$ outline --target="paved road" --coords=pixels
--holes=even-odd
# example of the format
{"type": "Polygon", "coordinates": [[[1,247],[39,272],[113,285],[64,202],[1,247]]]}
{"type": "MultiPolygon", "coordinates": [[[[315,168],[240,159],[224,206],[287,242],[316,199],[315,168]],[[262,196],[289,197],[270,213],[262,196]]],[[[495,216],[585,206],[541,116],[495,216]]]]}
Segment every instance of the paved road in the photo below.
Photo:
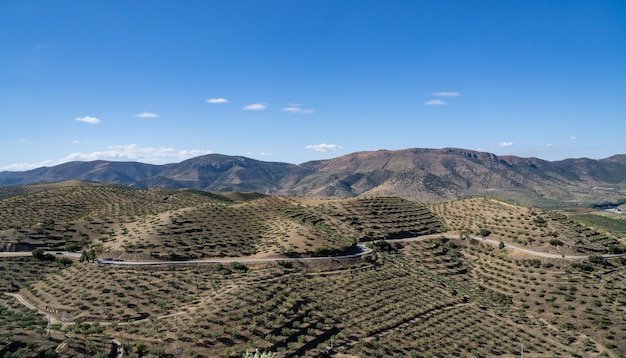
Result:
{"type": "Polygon", "coordinates": [[[366,247],[364,242],[357,245],[359,252],[354,254],[338,256],[310,257],[298,258],[238,258],[216,259],[198,260],[176,261],[122,261],[110,260],[96,259],[96,263],[108,265],[170,265],[193,264],[220,264],[237,262],[244,263],[263,263],[281,261],[310,261],[334,259],[343,259],[359,257],[372,252],[372,250],[366,247]]]}
{"type": "MultiPolygon", "coordinates": [[[[80,258],[82,254],[82,253],[71,252],[63,251],[44,251],[44,254],[50,254],[54,256],[64,256],[69,257],[80,258]]],[[[32,252],[30,251],[22,251],[24,252],[19,251],[21,252],[0,252],[0,257],[17,257],[32,256],[32,252]]]]}
{"type": "MultiPolygon", "coordinates": [[[[316,257],[290,258],[234,258],[180,261],[127,261],[96,259],[96,263],[107,265],[125,265],[130,266],[153,265],[219,264],[226,264],[235,262],[246,263],[263,263],[281,261],[312,261],[334,259],[356,258],[372,252],[372,250],[366,247],[364,242],[357,245],[359,252],[351,255],[316,257]]],[[[542,252],[519,247],[505,243],[505,248],[511,250],[526,253],[534,256],[550,258],[558,258],[574,260],[588,259],[590,255],[565,255],[542,252]]],[[[416,241],[425,240],[444,236],[449,239],[460,239],[460,235],[450,235],[434,234],[408,238],[388,240],[387,241],[399,242],[416,241]]],[[[61,251],[45,251],[48,253],[57,256],[64,256],[77,258],[81,256],[80,253],[61,251]]],[[[0,252],[0,257],[32,256],[31,252],[0,252]]],[[[474,239],[491,244],[499,245],[501,241],[479,237],[470,236],[474,239]]],[[[607,258],[626,256],[626,252],[621,254],[612,254],[596,255],[607,258]]]]}

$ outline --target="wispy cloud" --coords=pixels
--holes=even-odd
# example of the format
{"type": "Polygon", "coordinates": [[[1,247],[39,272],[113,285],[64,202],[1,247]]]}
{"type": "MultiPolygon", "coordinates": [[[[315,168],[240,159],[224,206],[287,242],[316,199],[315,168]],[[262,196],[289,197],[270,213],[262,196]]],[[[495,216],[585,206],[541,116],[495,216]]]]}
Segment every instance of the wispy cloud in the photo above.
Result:
{"type": "Polygon", "coordinates": [[[437,92],[432,94],[434,95],[432,96],[447,97],[457,97],[461,95],[461,93],[457,92],[437,92]]]}
{"type": "Polygon", "coordinates": [[[134,144],[128,145],[109,146],[107,150],[88,153],[79,153],[81,152],[72,153],[60,160],[60,162],[79,161],[106,160],[120,160],[139,161],[147,163],[164,163],[172,160],[181,159],[186,159],[197,156],[211,153],[210,151],[204,150],[183,150],[177,151],[173,148],[161,147],[142,147],[134,144]]]}
{"type": "Polygon", "coordinates": [[[92,124],[96,124],[101,122],[101,120],[95,117],[87,116],[82,116],[84,117],[79,117],[75,118],[75,121],[83,122],[85,123],[92,124]]]}
{"type": "Polygon", "coordinates": [[[253,103],[255,104],[250,104],[244,107],[243,106],[243,110],[248,110],[257,111],[264,110],[267,108],[267,104],[263,103],[253,103]]]}
{"type": "Polygon", "coordinates": [[[576,140],[579,139],[575,136],[571,136],[570,135],[569,140],[576,140]]]}
{"type": "Polygon", "coordinates": [[[344,147],[335,144],[331,144],[323,143],[322,144],[312,145],[307,145],[305,149],[309,149],[320,152],[324,152],[335,151],[343,148],[344,147]]]}
{"type": "Polygon", "coordinates": [[[135,117],[140,118],[155,118],[160,116],[154,113],[144,111],[143,113],[137,114],[136,113],[135,117]]]}
{"type": "Polygon", "coordinates": [[[90,161],[99,160],[122,161],[135,161],[154,164],[162,164],[184,160],[198,156],[213,153],[208,150],[176,150],[172,148],[160,147],[142,147],[134,144],[124,145],[110,146],[105,150],[88,153],[76,152],[58,160],[49,160],[41,162],[31,163],[16,163],[0,168],[0,171],[6,170],[11,171],[21,171],[28,170],[45,166],[52,166],[74,161],[90,161]]]}
{"type": "Polygon", "coordinates": [[[513,146],[514,143],[512,142],[503,142],[501,143],[500,144],[501,147],[513,146]]]}
{"type": "Polygon", "coordinates": [[[281,111],[298,114],[311,114],[315,112],[313,109],[306,109],[299,107],[293,106],[289,106],[291,107],[286,107],[281,109],[281,111]]]}
{"type": "Polygon", "coordinates": [[[264,156],[271,156],[274,154],[270,152],[262,152],[260,153],[259,154],[259,155],[264,156]]]}
{"type": "Polygon", "coordinates": [[[55,165],[60,164],[60,162],[56,162],[49,160],[39,162],[31,163],[15,163],[2,167],[0,167],[0,171],[24,171],[33,169],[46,166],[51,166],[55,165]]]}
{"type": "Polygon", "coordinates": [[[206,102],[210,104],[222,104],[230,102],[227,99],[223,98],[211,98],[206,100],[206,102]]]}
{"type": "Polygon", "coordinates": [[[447,103],[439,99],[434,99],[432,100],[431,100],[424,102],[424,105],[430,106],[437,105],[444,105],[447,103]]]}
{"type": "Polygon", "coordinates": [[[209,150],[181,150],[176,153],[175,157],[179,159],[183,160],[199,156],[210,154],[213,152],[209,150]]]}

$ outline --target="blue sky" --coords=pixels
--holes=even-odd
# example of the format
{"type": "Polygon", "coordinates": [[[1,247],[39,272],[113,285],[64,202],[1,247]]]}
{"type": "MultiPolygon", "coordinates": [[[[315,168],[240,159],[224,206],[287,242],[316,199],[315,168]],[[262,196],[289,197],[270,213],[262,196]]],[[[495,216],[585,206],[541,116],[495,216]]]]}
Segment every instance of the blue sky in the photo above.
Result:
{"type": "Polygon", "coordinates": [[[321,0],[309,1],[42,1],[20,0],[0,3],[0,170],[23,170],[71,161],[100,159],[164,163],[176,162],[205,153],[240,155],[261,160],[301,163],[365,150],[455,147],[553,160],[576,157],[602,158],[626,152],[626,3],[622,1],[416,1],[321,0]]]}

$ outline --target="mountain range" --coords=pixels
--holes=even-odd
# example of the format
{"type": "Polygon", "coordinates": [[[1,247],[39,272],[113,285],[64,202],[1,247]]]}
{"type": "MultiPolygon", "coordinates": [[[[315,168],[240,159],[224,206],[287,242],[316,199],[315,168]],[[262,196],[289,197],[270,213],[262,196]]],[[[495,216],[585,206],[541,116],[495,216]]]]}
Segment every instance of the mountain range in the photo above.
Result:
{"type": "Polygon", "coordinates": [[[266,162],[240,156],[212,154],[197,157],[177,163],[157,165],[134,162],[97,161],[83,162],[71,162],[51,167],[44,167],[22,172],[0,172],[0,186],[19,186],[36,183],[75,180],[118,183],[140,189],[157,188],[187,188],[210,191],[251,191],[265,194],[316,197],[345,197],[361,195],[376,195],[395,196],[423,202],[436,202],[474,196],[489,196],[526,205],[558,206],[618,204],[626,202],[626,155],[618,155],[598,160],[584,158],[553,161],[513,156],[499,156],[489,153],[456,148],[432,149],[411,148],[400,150],[383,150],[353,153],[327,160],[310,161],[299,165],[279,162],[266,162]]]}

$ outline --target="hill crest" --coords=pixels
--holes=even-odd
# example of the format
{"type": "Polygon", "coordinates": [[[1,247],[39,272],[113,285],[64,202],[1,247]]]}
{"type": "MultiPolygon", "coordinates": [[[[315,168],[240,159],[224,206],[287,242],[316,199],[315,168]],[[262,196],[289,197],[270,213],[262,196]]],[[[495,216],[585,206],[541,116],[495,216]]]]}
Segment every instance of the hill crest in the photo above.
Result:
{"type": "Polygon", "coordinates": [[[357,152],[326,160],[310,161],[299,165],[287,163],[261,161],[245,157],[210,154],[171,164],[157,165],[134,162],[113,162],[107,161],[73,162],[21,172],[0,172],[0,186],[16,186],[35,183],[80,180],[96,182],[114,182],[141,189],[156,188],[188,188],[212,191],[253,191],[265,194],[315,197],[348,197],[362,195],[391,195],[424,202],[434,202],[474,196],[491,196],[528,205],[549,206],[618,203],[626,201],[626,155],[618,155],[598,160],[583,158],[554,161],[513,156],[500,156],[490,153],[457,148],[430,149],[411,148],[399,150],[382,150],[357,152]]]}

